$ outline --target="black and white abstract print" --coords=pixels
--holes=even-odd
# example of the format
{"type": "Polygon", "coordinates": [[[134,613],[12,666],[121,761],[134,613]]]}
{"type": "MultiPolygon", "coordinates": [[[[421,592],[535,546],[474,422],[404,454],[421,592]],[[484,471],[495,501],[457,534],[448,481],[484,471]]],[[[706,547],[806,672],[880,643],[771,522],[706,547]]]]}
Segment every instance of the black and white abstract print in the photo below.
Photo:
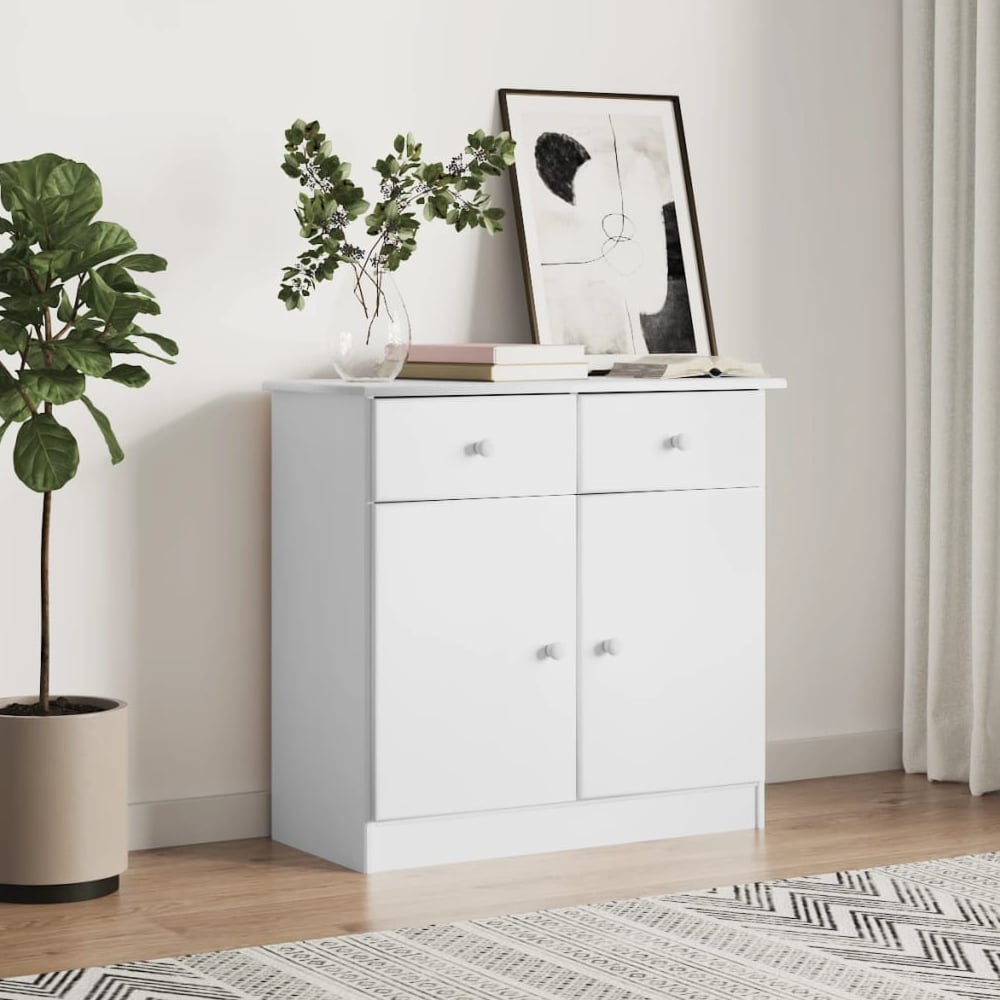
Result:
{"type": "Polygon", "coordinates": [[[540,342],[584,344],[588,354],[614,356],[654,353],[710,353],[707,319],[700,289],[696,241],[673,105],[626,100],[507,94],[511,131],[518,144],[516,167],[523,248],[531,281],[537,336],[540,342]]]}
{"type": "MultiPolygon", "coordinates": [[[[550,324],[560,340],[583,340],[593,354],[695,352],[695,343],[662,122],[653,116],[611,115],[566,117],[563,132],[540,131],[534,147],[535,172],[544,190],[538,198],[537,224],[544,293],[548,304],[550,324]]],[[[528,122],[544,129],[545,116],[527,116],[528,122]]]]}

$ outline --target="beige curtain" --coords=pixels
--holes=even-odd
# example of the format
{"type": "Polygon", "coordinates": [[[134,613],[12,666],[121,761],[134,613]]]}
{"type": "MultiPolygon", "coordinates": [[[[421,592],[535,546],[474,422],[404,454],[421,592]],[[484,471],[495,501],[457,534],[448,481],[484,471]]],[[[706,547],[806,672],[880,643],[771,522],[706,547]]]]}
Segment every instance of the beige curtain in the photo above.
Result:
{"type": "Polygon", "coordinates": [[[904,766],[934,780],[967,781],[974,795],[1000,789],[1000,0],[903,0],[903,145],[907,427],[904,766]]]}

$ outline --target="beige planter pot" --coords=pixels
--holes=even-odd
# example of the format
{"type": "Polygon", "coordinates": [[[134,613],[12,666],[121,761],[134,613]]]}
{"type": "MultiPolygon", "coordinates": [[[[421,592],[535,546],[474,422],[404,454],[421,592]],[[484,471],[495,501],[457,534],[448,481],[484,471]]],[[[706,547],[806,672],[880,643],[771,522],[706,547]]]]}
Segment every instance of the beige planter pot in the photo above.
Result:
{"type": "MultiPolygon", "coordinates": [[[[127,774],[127,714],[125,702],[73,696],[72,700],[100,706],[103,710],[86,715],[26,717],[0,715],[0,902],[62,902],[93,898],[116,891],[120,873],[127,868],[126,778],[127,774]]],[[[38,698],[28,697],[0,700],[0,706],[14,702],[31,703],[38,698]]]]}

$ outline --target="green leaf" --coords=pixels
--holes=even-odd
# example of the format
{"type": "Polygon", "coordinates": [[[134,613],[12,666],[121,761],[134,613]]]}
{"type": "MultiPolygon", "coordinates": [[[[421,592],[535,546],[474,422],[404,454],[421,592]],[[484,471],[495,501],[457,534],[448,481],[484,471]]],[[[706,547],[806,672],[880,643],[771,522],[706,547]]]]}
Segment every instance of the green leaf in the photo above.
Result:
{"type": "Polygon", "coordinates": [[[60,489],[75,475],[79,461],[79,452],[77,442],[71,432],[60,424],[50,413],[36,413],[23,423],[16,437],[13,457],[15,473],[24,484],[37,492],[47,492],[60,489]]]}
{"type": "Polygon", "coordinates": [[[98,268],[98,272],[102,278],[113,291],[121,293],[128,293],[137,291],[138,287],[129,272],[119,264],[109,263],[98,268]]]}
{"type": "Polygon", "coordinates": [[[114,433],[107,416],[95,406],[85,394],[81,398],[101,432],[107,445],[111,458],[112,464],[117,464],[124,459],[124,453],[114,433]]]}
{"type": "Polygon", "coordinates": [[[29,389],[33,397],[55,404],[63,404],[78,399],[85,390],[85,375],[71,369],[41,369],[37,370],[26,370],[20,373],[21,383],[29,389]]]}
{"type": "Polygon", "coordinates": [[[119,265],[133,271],[150,272],[157,272],[166,270],[167,266],[167,261],[162,257],[153,254],[141,253],[137,253],[126,257],[119,261],[119,265]]]}
{"type": "Polygon", "coordinates": [[[73,311],[73,305],[69,298],[64,288],[60,288],[60,294],[59,305],[57,309],[57,318],[60,322],[65,323],[71,319],[73,311]]]}
{"type": "Polygon", "coordinates": [[[21,352],[26,348],[29,336],[28,330],[20,324],[8,319],[0,319],[0,351],[12,354],[21,352]]]}
{"type": "Polygon", "coordinates": [[[11,384],[5,385],[0,385],[0,419],[7,421],[19,422],[28,418],[32,411],[25,401],[15,382],[11,379],[11,384]]]}
{"type": "Polygon", "coordinates": [[[49,349],[56,358],[80,372],[97,377],[103,377],[112,368],[113,364],[108,347],[94,339],[84,336],[76,337],[70,336],[63,340],[55,341],[49,344],[49,349]]]}
{"type": "Polygon", "coordinates": [[[119,224],[107,222],[92,222],[74,241],[74,253],[71,266],[72,272],[60,271],[64,276],[68,273],[80,274],[123,254],[127,254],[136,249],[136,243],[129,233],[119,224]]]}
{"type": "Polygon", "coordinates": [[[35,254],[30,260],[30,267],[43,284],[50,275],[58,277],[72,272],[71,264],[73,257],[72,251],[67,249],[52,249],[35,254]]]}
{"type": "Polygon", "coordinates": [[[131,325],[137,314],[159,315],[161,311],[159,305],[153,300],[137,294],[120,294],[109,318],[114,329],[118,331],[124,331],[131,325]]]}
{"type": "Polygon", "coordinates": [[[106,341],[107,348],[114,353],[123,354],[137,354],[168,364],[172,365],[176,363],[168,357],[163,357],[149,352],[141,348],[132,342],[127,335],[113,338],[106,341]]]}
{"type": "Polygon", "coordinates": [[[132,388],[139,388],[147,384],[150,380],[150,375],[143,367],[135,365],[119,364],[114,367],[106,374],[104,378],[132,388]]]}
{"type": "Polygon", "coordinates": [[[102,205],[101,182],[88,166],[47,152],[30,160],[0,164],[0,201],[11,213],[15,229],[39,243],[43,250],[53,249],[64,244],[68,238],[89,223],[102,205]]]}
{"type": "Polygon", "coordinates": [[[171,339],[161,335],[146,332],[136,327],[126,332],[131,336],[136,336],[144,338],[154,343],[166,354],[171,357],[175,356],[180,352],[177,343],[171,339]]]}
{"type": "Polygon", "coordinates": [[[96,313],[103,319],[110,320],[118,300],[118,296],[97,271],[91,270],[88,285],[88,297],[96,313]]]}

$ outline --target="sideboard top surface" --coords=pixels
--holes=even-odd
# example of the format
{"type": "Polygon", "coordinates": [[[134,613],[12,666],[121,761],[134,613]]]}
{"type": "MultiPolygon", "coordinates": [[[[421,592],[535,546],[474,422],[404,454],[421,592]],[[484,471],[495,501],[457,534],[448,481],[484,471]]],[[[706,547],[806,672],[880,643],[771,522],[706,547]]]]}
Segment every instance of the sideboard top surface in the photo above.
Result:
{"type": "Polygon", "coordinates": [[[406,379],[381,382],[346,382],[335,379],[305,379],[265,381],[264,389],[273,392],[311,393],[362,396],[367,398],[500,395],[647,392],[738,391],[785,388],[786,379],[774,377],[759,378],[739,377],[669,379],[639,379],[602,376],[593,376],[585,379],[548,381],[484,382],[449,380],[428,380],[406,379]]]}

